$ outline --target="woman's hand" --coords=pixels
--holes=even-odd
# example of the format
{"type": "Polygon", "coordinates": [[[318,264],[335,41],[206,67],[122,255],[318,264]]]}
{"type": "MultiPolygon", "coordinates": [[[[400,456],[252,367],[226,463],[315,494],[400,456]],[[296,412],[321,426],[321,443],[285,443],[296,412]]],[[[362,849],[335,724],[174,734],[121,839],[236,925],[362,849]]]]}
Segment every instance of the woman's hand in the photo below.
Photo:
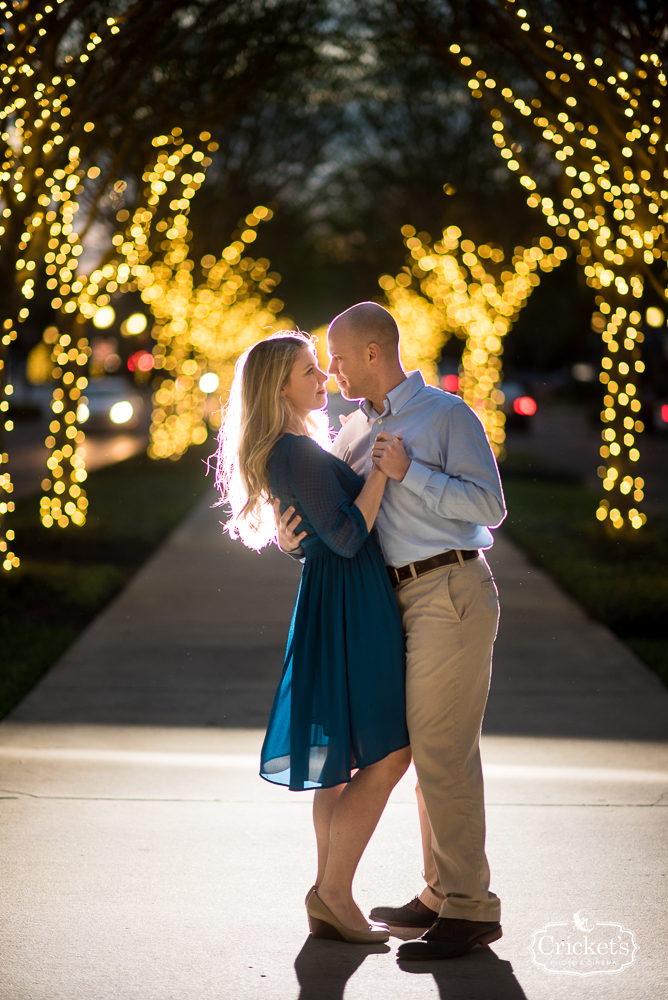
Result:
{"type": "Polygon", "coordinates": [[[364,517],[368,531],[372,529],[381,503],[388,477],[381,469],[374,465],[360,493],[354,502],[364,517]]]}
{"type": "Polygon", "coordinates": [[[303,538],[307,537],[308,531],[303,531],[297,535],[296,533],[298,526],[302,519],[299,515],[295,516],[295,508],[291,506],[287,508],[282,516],[280,512],[280,500],[276,499],[273,503],[278,541],[280,549],[286,552],[293,551],[299,547],[303,538]]]}
{"type": "Polygon", "coordinates": [[[388,477],[397,481],[402,481],[406,474],[411,464],[402,443],[403,439],[401,435],[394,435],[386,432],[382,432],[377,435],[372,448],[372,458],[374,465],[388,477]]]}

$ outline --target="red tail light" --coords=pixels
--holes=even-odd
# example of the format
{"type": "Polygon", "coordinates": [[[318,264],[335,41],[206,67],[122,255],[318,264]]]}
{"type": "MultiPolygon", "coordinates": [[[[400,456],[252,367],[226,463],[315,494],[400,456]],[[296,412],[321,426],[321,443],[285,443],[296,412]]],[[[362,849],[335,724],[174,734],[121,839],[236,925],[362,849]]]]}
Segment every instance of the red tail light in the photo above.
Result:
{"type": "Polygon", "coordinates": [[[129,370],[132,371],[138,370],[144,372],[152,370],[154,366],[154,360],[153,355],[149,352],[142,350],[133,354],[128,360],[127,365],[129,370]]]}
{"type": "Polygon", "coordinates": [[[513,403],[513,409],[517,414],[529,416],[534,415],[537,409],[537,405],[534,399],[528,396],[517,397],[513,403]]]}
{"type": "Polygon", "coordinates": [[[443,375],[441,379],[441,388],[448,392],[455,393],[459,390],[459,377],[454,374],[443,375]]]}

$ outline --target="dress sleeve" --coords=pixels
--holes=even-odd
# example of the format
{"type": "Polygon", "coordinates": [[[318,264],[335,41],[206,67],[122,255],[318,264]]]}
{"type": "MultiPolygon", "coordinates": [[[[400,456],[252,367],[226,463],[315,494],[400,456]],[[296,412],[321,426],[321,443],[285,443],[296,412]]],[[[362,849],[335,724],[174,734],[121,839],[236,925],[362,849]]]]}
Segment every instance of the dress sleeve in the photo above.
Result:
{"type": "Polygon", "coordinates": [[[307,436],[295,437],[290,449],[289,460],[289,483],[305,513],[320,538],[337,554],[346,558],[352,558],[362,546],[369,533],[363,516],[349,495],[342,487],[335,474],[330,456],[307,436]]]}

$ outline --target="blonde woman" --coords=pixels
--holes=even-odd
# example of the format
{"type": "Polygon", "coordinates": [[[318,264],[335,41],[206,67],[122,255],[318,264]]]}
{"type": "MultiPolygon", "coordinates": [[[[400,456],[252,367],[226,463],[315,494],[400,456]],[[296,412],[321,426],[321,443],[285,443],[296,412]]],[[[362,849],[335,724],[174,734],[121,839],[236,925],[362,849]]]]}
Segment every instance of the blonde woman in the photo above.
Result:
{"type": "Polygon", "coordinates": [[[261,755],[261,777],[294,790],[315,789],[313,814],[318,856],[317,881],[306,899],[312,935],[357,943],[384,942],[390,937],[385,925],[370,925],[351,896],[354,873],[392,790],[410,763],[404,694],[404,637],[394,596],[380,550],[371,532],[386,485],[386,476],[374,467],[366,481],[326,450],[325,373],[319,369],[310,339],[299,333],[279,334],[255,345],[239,360],[220,437],[218,483],[233,512],[227,530],[256,550],[275,538],[273,502],[282,515],[292,507],[301,518],[304,568],[289,635],[282,677],[276,694],[261,755]]]}

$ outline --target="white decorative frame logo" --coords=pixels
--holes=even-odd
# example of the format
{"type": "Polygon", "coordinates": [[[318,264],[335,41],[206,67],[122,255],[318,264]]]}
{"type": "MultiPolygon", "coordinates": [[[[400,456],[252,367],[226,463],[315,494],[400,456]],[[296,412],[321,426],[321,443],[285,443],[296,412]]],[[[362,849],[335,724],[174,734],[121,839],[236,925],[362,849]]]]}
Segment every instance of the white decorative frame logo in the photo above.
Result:
{"type": "Polygon", "coordinates": [[[529,948],[534,963],[549,973],[577,975],[583,977],[602,974],[606,975],[618,974],[634,964],[638,946],[633,932],[624,928],[620,923],[612,922],[591,921],[580,910],[573,915],[572,922],[547,923],[541,930],[535,931],[529,948]]]}

